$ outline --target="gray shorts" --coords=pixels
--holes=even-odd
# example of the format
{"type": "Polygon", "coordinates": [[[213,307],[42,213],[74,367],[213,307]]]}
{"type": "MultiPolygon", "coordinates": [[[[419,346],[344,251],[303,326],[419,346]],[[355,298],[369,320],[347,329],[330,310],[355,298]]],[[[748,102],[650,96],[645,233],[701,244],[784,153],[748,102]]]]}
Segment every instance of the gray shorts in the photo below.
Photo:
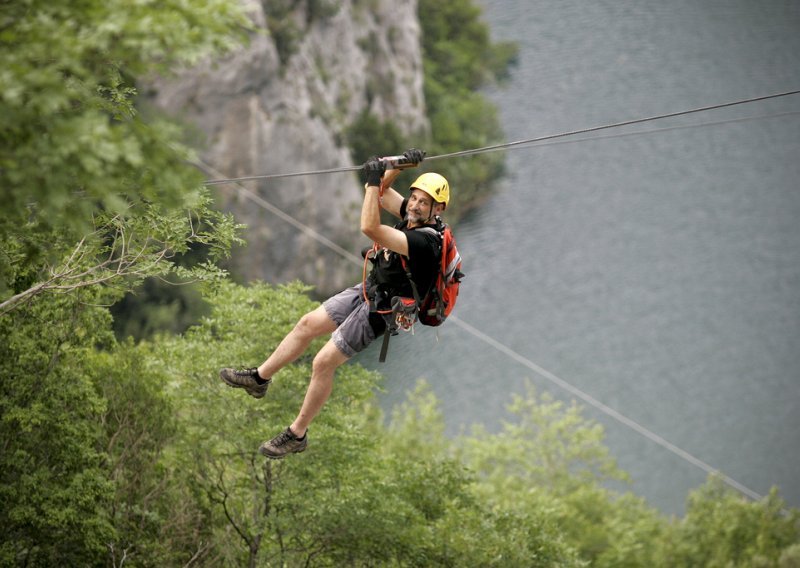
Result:
{"type": "Polygon", "coordinates": [[[337,348],[347,357],[351,357],[368,346],[380,333],[376,334],[374,327],[376,315],[372,315],[373,322],[371,323],[369,303],[365,301],[362,290],[362,284],[358,284],[339,293],[326,300],[322,305],[328,315],[338,326],[331,337],[337,348]]]}

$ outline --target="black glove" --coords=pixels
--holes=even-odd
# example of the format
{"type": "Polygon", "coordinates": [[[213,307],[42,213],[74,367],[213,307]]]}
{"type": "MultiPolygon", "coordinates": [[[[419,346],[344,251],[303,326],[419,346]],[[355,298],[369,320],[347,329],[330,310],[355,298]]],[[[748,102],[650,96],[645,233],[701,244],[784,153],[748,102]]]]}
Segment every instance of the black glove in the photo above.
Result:
{"type": "Polygon", "coordinates": [[[412,148],[403,153],[403,156],[411,163],[418,165],[423,161],[427,153],[423,150],[412,148]]]}
{"type": "Polygon", "coordinates": [[[364,165],[364,169],[366,176],[366,183],[370,186],[380,186],[382,177],[386,169],[386,163],[375,157],[371,157],[364,165]]]}

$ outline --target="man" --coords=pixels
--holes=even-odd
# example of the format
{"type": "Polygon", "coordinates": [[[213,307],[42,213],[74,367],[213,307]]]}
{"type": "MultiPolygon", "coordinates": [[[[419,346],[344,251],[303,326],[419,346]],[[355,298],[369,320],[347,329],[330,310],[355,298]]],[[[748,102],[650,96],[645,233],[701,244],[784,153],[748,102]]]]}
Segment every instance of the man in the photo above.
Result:
{"type": "MultiPolygon", "coordinates": [[[[434,282],[440,257],[439,237],[435,231],[421,230],[427,226],[436,226],[436,219],[445,209],[449,200],[449,184],[443,176],[433,173],[422,174],[412,185],[410,197],[406,200],[390,186],[400,172],[394,168],[386,172],[386,162],[373,158],[365,166],[367,180],[361,216],[361,231],[381,247],[373,256],[373,268],[366,282],[366,293],[362,283],[347,289],[327,300],[316,309],[304,315],[269,357],[258,368],[242,369],[225,368],[220,371],[220,378],[231,387],[242,388],[253,397],[260,398],[265,395],[274,374],[300,356],[314,339],[323,335],[332,334],[330,339],[314,357],[311,379],[301,408],[294,422],[276,437],[262,444],[259,450],[263,455],[273,459],[304,451],[307,446],[307,429],[331,394],[335,370],[387,330],[386,312],[391,312],[391,302],[394,297],[414,297],[412,287],[400,257],[404,257],[420,298],[424,296],[434,282]],[[395,227],[381,224],[380,217],[381,207],[404,221],[395,227]],[[386,189],[381,193],[381,181],[386,189]]],[[[411,149],[403,154],[410,163],[419,164],[426,154],[421,150],[411,149]]]]}

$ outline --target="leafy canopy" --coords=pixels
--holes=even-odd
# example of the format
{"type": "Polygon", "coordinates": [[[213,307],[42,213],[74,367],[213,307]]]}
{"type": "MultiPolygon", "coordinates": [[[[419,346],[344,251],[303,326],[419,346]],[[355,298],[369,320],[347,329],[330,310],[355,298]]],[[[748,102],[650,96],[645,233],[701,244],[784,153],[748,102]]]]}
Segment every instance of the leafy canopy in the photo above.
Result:
{"type": "MultiPolygon", "coordinates": [[[[165,71],[235,46],[247,21],[238,3],[227,0],[167,0],[156,3],[115,0],[80,0],[68,3],[39,0],[0,3],[0,198],[4,204],[0,216],[0,300],[5,300],[61,273],[58,268],[72,255],[84,262],[77,274],[96,264],[104,253],[119,260],[123,246],[134,253],[128,260],[158,263],[181,250],[178,243],[204,242],[225,249],[234,241],[232,220],[211,214],[211,229],[202,225],[209,212],[208,196],[198,188],[202,177],[183,161],[190,152],[179,143],[180,131],[175,126],[159,120],[143,121],[136,111],[136,79],[165,71]],[[129,242],[114,242],[123,235],[129,242]],[[206,235],[196,237],[201,226],[206,235]],[[161,244],[150,248],[152,239],[161,244]]],[[[149,275],[159,270],[144,270],[149,275]]]]}

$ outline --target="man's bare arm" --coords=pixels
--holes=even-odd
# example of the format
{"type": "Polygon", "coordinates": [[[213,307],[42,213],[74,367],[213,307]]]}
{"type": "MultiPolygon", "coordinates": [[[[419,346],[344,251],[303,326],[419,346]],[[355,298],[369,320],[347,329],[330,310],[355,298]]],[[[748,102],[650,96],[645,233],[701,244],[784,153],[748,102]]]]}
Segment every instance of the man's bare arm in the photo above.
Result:
{"type": "Polygon", "coordinates": [[[395,190],[390,186],[401,172],[399,169],[392,169],[386,171],[383,178],[383,184],[385,188],[380,204],[382,208],[398,218],[401,218],[400,211],[404,198],[395,190]]]}
{"type": "Polygon", "coordinates": [[[378,198],[379,187],[367,185],[366,189],[361,218],[361,230],[368,237],[380,245],[400,254],[406,256],[408,255],[408,241],[405,233],[397,229],[381,223],[380,217],[379,196],[378,198]]]}

